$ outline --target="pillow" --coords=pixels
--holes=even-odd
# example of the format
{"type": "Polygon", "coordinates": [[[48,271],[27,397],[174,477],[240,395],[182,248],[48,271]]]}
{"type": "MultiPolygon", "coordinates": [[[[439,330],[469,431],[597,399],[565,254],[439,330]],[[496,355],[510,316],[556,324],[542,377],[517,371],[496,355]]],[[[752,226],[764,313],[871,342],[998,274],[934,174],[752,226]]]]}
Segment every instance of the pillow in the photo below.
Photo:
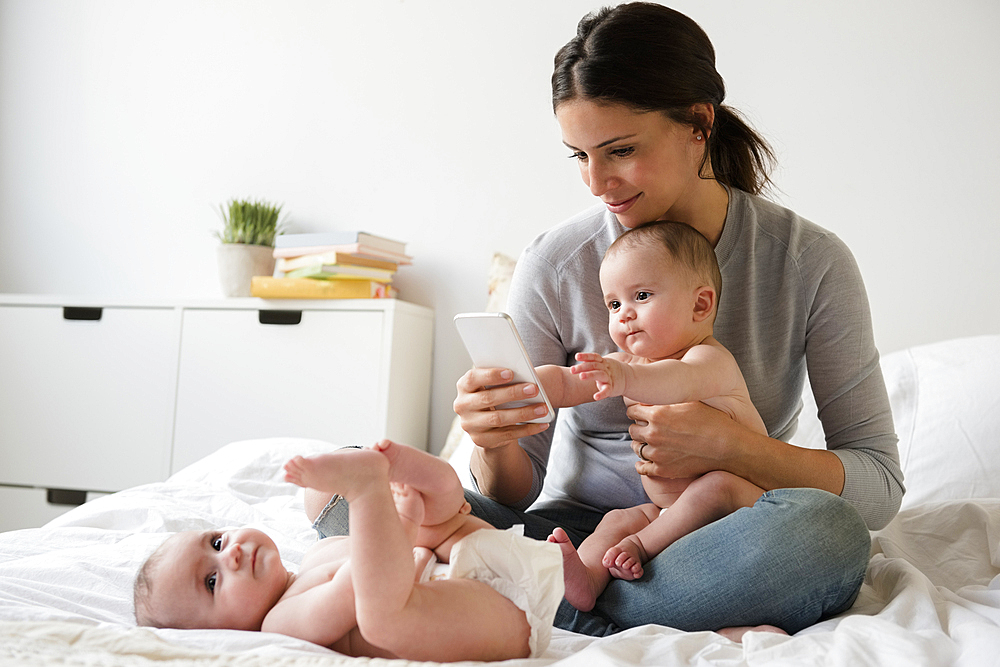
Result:
{"type": "Polygon", "coordinates": [[[517,261],[501,253],[494,253],[488,276],[488,299],[485,312],[500,312],[505,311],[512,275],[517,261]]]}
{"type": "MultiPolygon", "coordinates": [[[[906,509],[921,503],[944,500],[1000,497],[1000,398],[996,378],[1000,377],[1000,335],[990,335],[949,340],[902,350],[883,356],[881,363],[899,442],[900,461],[906,489],[901,508],[906,509]]],[[[798,430],[791,441],[800,446],[819,448],[825,447],[822,427],[816,415],[815,403],[807,384],[803,396],[803,407],[798,430]]]]}
{"type": "Polygon", "coordinates": [[[997,380],[1000,376],[1000,334],[951,340],[907,349],[887,356],[884,370],[898,436],[901,462],[907,490],[902,507],[907,508],[923,502],[973,498],[1000,498],[1000,394],[997,390],[997,380]]]}

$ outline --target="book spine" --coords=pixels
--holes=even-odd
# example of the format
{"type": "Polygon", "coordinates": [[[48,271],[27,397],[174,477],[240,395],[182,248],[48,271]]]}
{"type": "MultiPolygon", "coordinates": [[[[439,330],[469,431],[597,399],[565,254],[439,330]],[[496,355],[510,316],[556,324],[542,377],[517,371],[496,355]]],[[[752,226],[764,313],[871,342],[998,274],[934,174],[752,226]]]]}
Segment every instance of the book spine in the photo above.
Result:
{"type": "Polygon", "coordinates": [[[396,292],[388,285],[370,280],[315,280],[307,278],[276,278],[268,276],[253,276],[251,287],[251,296],[262,298],[313,299],[394,298],[396,292]]]}
{"type": "Polygon", "coordinates": [[[304,255],[292,258],[276,257],[276,269],[283,271],[290,271],[311,266],[324,265],[348,265],[372,268],[386,271],[395,272],[399,266],[393,262],[372,259],[346,253],[329,252],[304,255]]]}
{"type": "Polygon", "coordinates": [[[381,250],[398,254],[405,254],[406,243],[363,232],[353,231],[290,234],[283,234],[275,237],[275,247],[279,248],[317,246],[345,245],[358,243],[381,250]]]}
{"type": "Polygon", "coordinates": [[[281,234],[275,237],[275,247],[279,248],[303,246],[320,246],[353,244],[358,242],[358,237],[357,233],[351,232],[324,232],[322,233],[311,233],[281,234]]]}
{"type": "Polygon", "coordinates": [[[308,278],[320,280],[342,279],[369,280],[385,283],[392,282],[392,273],[368,269],[364,269],[356,271],[349,267],[343,267],[328,265],[310,266],[285,272],[284,278],[308,278]]]}
{"type": "Polygon", "coordinates": [[[292,258],[328,252],[335,253],[339,252],[377,260],[392,262],[398,265],[407,265],[412,263],[412,257],[405,255],[383,251],[358,244],[350,245],[316,246],[276,247],[272,253],[274,258],[292,258]]]}

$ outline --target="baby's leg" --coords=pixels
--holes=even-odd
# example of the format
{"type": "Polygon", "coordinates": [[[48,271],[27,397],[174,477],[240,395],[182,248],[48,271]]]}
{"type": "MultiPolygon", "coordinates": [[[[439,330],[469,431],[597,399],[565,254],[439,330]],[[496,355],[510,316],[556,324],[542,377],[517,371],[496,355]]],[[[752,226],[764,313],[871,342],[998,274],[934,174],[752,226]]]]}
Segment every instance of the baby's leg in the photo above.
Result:
{"type": "MultiPolygon", "coordinates": [[[[304,508],[306,515],[310,522],[315,522],[318,517],[337,494],[333,492],[306,487],[304,494],[304,508]]],[[[353,446],[348,449],[360,449],[360,447],[353,446]]]]}
{"type": "Polygon", "coordinates": [[[421,494],[424,500],[424,518],[422,523],[426,525],[436,525],[445,521],[460,513],[468,513],[462,485],[452,466],[441,458],[405,445],[398,444],[386,439],[374,444],[374,449],[381,452],[390,462],[389,477],[392,482],[406,485],[421,494]]]}
{"type": "Polygon", "coordinates": [[[360,620],[364,599],[364,608],[371,618],[377,617],[380,609],[398,609],[404,606],[414,586],[415,566],[412,549],[413,545],[399,517],[389,480],[390,460],[380,452],[373,449],[343,449],[310,457],[296,456],[285,464],[286,480],[300,485],[342,495],[349,503],[351,558],[351,575],[357,599],[357,612],[360,620]]]}
{"type": "Polygon", "coordinates": [[[286,481],[326,494],[339,494],[350,502],[352,496],[374,483],[380,485],[385,484],[388,493],[388,475],[389,467],[387,459],[376,451],[363,449],[347,448],[308,457],[295,456],[284,465],[286,481]]]}
{"type": "Polygon", "coordinates": [[[398,516],[388,481],[388,459],[374,450],[366,450],[382,460],[386,476],[381,483],[370,482],[365,489],[343,495],[349,502],[351,534],[351,576],[354,587],[357,622],[363,637],[373,644],[409,659],[443,661],[468,660],[495,660],[526,656],[530,631],[525,615],[511,602],[483,583],[466,580],[449,580],[427,584],[415,584],[416,568],[414,554],[398,516]]]}
{"type": "Polygon", "coordinates": [[[642,475],[641,480],[644,490],[652,503],[661,508],[671,507],[691,483],[699,477],[683,478],[664,478],[646,475],[642,475]]]}
{"type": "Polygon", "coordinates": [[[333,498],[335,494],[306,487],[304,495],[304,509],[307,517],[310,522],[315,522],[324,509],[333,498]]]}
{"type": "Polygon", "coordinates": [[[362,611],[365,594],[358,591],[358,627],[366,640],[408,660],[442,662],[471,661],[496,661],[528,657],[531,628],[524,613],[509,600],[482,582],[465,579],[446,579],[413,586],[412,594],[404,606],[397,609],[384,608],[372,617],[362,611]]]}
{"type": "Polygon", "coordinates": [[[743,507],[751,507],[764,492],[761,488],[740,477],[724,471],[711,471],[691,482],[673,505],[635,534],[627,536],[607,552],[604,563],[613,563],[612,576],[631,580],[634,576],[619,577],[618,572],[637,572],[641,576],[641,565],[678,539],[743,507]]]}
{"type": "Polygon", "coordinates": [[[602,562],[604,555],[609,548],[619,542],[627,535],[633,534],[649,524],[659,511],[655,505],[647,504],[636,507],[614,510],[605,515],[592,535],[585,539],[578,550],[574,548],[565,532],[560,528],[556,528],[548,540],[559,545],[563,555],[565,598],[576,608],[582,611],[588,611],[593,608],[597,598],[610,581],[611,574],[602,562]]]}

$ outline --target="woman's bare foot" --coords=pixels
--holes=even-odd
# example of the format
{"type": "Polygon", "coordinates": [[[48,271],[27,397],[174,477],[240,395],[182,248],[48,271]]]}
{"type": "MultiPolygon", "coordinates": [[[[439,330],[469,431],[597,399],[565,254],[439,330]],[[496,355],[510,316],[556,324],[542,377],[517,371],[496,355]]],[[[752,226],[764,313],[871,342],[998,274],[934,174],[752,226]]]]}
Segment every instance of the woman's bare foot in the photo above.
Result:
{"type": "Polygon", "coordinates": [[[774,626],[768,625],[761,625],[757,626],[738,626],[720,629],[717,633],[736,643],[741,643],[745,634],[749,632],[769,632],[783,635],[787,635],[788,633],[774,626]]]}
{"type": "Polygon", "coordinates": [[[546,541],[558,544],[562,552],[565,589],[564,595],[567,601],[580,611],[590,611],[594,606],[597,598],[603,588],[593,577],[579,556],[568,535],[562,528],[557,527],[546,541]]]}
{"type": "Polygon", "coordinates": [[[638,539],[634,536],[626,536],[619,544],[609,548],[601,562],[613,577],[625,580],[640,579],[644,571],[642,565],[647,559],[645,551],[638,539]]]}
{"type": "Polygon", "coordinates": [[[380,453],[373,450],[346,448],[309,457],[295,456],[284,465],[286,481],[305,487],[332,494],[338,494],[350,501],[357,492],[371,486],[373,482],[380,481],[386,484],[388,472],[388,460],[380,453]]]}

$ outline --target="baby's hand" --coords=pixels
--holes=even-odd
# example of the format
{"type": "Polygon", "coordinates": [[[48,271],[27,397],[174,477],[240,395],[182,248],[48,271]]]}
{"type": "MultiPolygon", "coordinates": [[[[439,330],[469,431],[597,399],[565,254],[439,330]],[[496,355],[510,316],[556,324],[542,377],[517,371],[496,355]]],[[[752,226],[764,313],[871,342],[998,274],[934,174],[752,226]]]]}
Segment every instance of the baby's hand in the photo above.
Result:
{"type": "Polygon", "coordinates": [[[583,363],[572,366],[571,373],[579,375],[582,380],[594,380],[598,390],[594,395],[595,402],[609,397],[623,395],[625,382],[623,364],[613,359],[594,353],[576,353],[576,360],[583,363]]]}
{"type": "Polygon", "coordinates": [[[390,482],[390,490],[396,507],[397,513],[400,517],[411,521],[414,525],[419,526],[423,523],[425,512],[424,500],[422,494],[409,485],[396,482],[390,482]]]}
{"type": "Polygon", "coordinates": [[[415,581],[420,582],[425,580],[430,578],[430,572],[428,572],[433,566],[437,562],[433,552],[429,549],[425,547],[414,547],[413,552],[415,567],[415,581]]]}

